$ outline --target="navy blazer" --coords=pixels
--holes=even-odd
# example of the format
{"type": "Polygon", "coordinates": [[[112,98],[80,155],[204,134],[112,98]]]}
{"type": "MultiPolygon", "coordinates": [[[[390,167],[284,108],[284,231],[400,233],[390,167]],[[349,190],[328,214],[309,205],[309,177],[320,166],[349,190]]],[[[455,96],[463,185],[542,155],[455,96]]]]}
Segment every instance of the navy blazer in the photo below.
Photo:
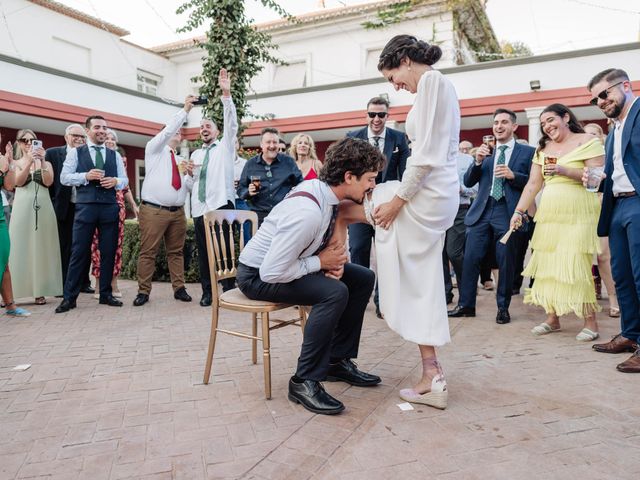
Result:
{"type": "MultiPolygon", "coordinates": [[[[631,108],[626,119],[622,134],[621,149],[624,169],[628,177],[636,192],[640,194],[640,99],[638,99],[631,108]]],[[[612,176],[614,168],[613,153],[614,155],[614,134],[610,132],[606,139],[605,146],[605,169],[606,177],[603,182],[603,196],[602,207],[597,231],[599,236],[604,237],[608,236],[610,227],[613,208],[615,200],[612,191],[613,183],[612,176]]]]}
{"type": "Polygon", "coordinates": [[[58,220],[62,220],[66,218],[71,201],[72,191],[72,187],[68,186],[62,185],[60,181],[60,175],[62,167],[67,155],[67,145],[59,147],[55,147],[47,149],[45,155],[45,160],[51,163],[53,170],[53,183],[49,189],[50,195],[56,216],[58,220]]]}
{"type": "MultiPolygon", "coordinates": [[[[469,188],[479,183],[478,193],[467,213],[465,220],[465,225],[472,226],[479,220],[485,209],[490,196],[493,177],[494,155],[485,158],[481,165],[472,164],[464,175],[464,185],[469,188]]],[[[509,161],[509,168],[514,172],[514,180],[505,180],[505,197],[510,217],[515,210],[523,189],[528,181],[533,157],[536,149],[527,145],[523,145],[516,142],[509,161]]]]}
{"type": "MultiPolygon", "coordinates": [[[[387,127],[385,132],[384,147],[384,154],[387,160],[383,170],[376,180],[377,183],[382,183],[391,180],[401,180],[406,167],[407,158],[409,157],[410,151],[405,134],[398,130],[392,129],[387,127]]],[[[368,127],[363,128],[355,131],[348,132],[347,137],[363,139],[368,142],[368,127]]]]}

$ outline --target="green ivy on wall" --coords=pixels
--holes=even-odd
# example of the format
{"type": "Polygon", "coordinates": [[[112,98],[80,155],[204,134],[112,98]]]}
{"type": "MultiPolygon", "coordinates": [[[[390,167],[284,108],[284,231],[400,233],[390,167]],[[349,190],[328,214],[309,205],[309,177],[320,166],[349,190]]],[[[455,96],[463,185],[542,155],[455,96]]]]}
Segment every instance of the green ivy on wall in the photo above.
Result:
{"type": "MultiPolygon", "coordinates": [[[[206,35],[206,40],[198,45],[204,50],[205,55],[202,59],[202,73],[191,80],[201,84],[200,93],[208,96],[208,102],[203,108],[204,117],[212,118],[220,128],[223,124],[223,109],[220,100],[221,92],[218,85],[218,73],[221,68],[226,68],[230,74],[232,82],[232,93],[239,121],[249,115],[246,97],[250,90],[250,81],[269,63],[280,65],[285,64],[272,54],[278,48],[273,43],[270,35],[255,28],[245,14],[245,0],[191,0],[182,4],[177,10],[178,14],[189,13],[188,23],[177,31],[184,32],[195,30],[205,23],[209,25],[206,35]]],[[[291,21],[296,21],[274,0],[259,0],[262,4],[291,21]]]]}

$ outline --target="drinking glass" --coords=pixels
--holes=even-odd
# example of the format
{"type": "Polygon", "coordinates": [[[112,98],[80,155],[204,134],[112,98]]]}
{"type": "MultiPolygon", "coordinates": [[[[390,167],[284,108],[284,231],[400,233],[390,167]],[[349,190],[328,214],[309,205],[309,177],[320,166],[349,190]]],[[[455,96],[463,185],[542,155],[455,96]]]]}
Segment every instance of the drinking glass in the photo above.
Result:
{"type": "Polygon", "coordinates": [[[588,177],[587,179],[586,190],[592,192],[597,192],[603,177],[604,167],[588,167],[587,171],[588,177]]]}

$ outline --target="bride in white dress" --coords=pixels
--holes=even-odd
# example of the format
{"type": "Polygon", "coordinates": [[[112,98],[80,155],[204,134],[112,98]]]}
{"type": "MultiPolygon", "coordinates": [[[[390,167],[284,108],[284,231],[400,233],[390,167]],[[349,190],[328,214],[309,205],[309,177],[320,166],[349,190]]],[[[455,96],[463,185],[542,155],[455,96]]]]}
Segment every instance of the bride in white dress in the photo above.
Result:
{"type": "Polygon", "coordinates": [[[447,389],[443,371],[437,359],[435,348],[450,342],[450,337],[442,270],[442,252],[446,230],[452,226],[459,206],[459,182],[456,164],[457,148],[459,140],[460,116],[458,100],[454,87],[441,73],[430,67],[441,57],[441,49],[408,35],[399,35],[390,40],[381,53],[378,68],[396,90],[403,89],[416,94],[415,102],[407,117],[406,126],[412,149],[402,181],[387,182],[376,187],[372,195],[372,203],[365,202],[364,209],[358,205],[341,206],[340,221],[346,223],[361,221],[363,213],[376,228],[375,236],[381,311],[390,327],[404,338],[419,345],[423,366],[422,378],[415,387],[401,390],[399,396],[407,402],[420,403],[444,409],[447,404],[447,389]]]}

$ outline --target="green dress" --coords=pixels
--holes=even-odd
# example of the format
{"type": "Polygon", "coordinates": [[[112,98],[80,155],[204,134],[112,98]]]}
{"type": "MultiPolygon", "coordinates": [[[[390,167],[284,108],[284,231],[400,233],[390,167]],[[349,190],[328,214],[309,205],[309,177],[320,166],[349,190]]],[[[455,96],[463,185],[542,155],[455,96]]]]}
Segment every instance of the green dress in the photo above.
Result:
{"type": "Polygon", "coordinates": [[[13,245],[8,259],[12,276],[12,285],[15,298],[54,296],[61,295],[63,290],[61,263],[56,217],[47,187],[43,184],[41,170],[35,170],[23,187],[17,187],[12,209],[12,217],[9,227],[9,233],[13,245]]]}
{"type": "MultiPolygon", "coordinates": [[[[9,260],[10,244],[10,239],[8,230],[7,225],[4,214],[4,209],[0,207],[0,285],[9,260]]],[[[0,178],[0,187],[2,187],[4,180],[3,174],[0,178]]]]}

